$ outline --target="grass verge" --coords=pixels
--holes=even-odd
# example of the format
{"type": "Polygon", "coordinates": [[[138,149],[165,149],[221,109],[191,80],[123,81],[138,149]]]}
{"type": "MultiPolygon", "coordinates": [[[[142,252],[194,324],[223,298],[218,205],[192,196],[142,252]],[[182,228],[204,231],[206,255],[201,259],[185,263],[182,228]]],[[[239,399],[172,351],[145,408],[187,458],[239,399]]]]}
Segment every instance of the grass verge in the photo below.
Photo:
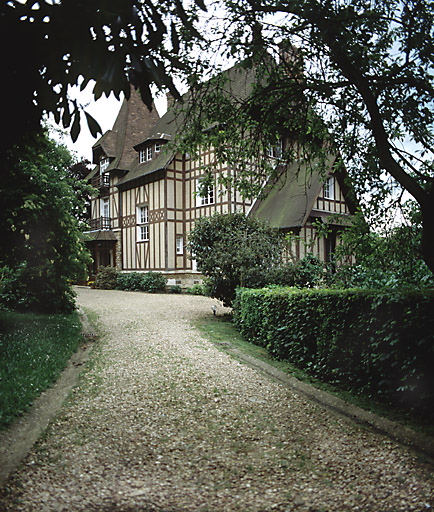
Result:
{"type": "Polygon", "coordinates": [[[5,429],[14,419],[25,411],[39,394],[54,383],[72,355],[78,348],[81,341],[81,324],[77,313],[61,315],[42,315],[30,313],[20,313],[0,311],[0,429],[5,429]]]}
{"type": "Polygon", "coordinates": [[[404,411],[370,397],[356,394],[321,381],[315,378],[288,362],[274,359],[265,348],[249,343],[237,330],[231,320],[230,316],[213,316],[209,315],[198,319],[195,325],[209,341],[215,344],[221,349],[230,353],[231,346],[245,354],[263,361],[280,370],[302,381],[342,399],[351,404],[378,415],[414,429],[434,438],[434,426],[432,418],[423,418],[413,415],[408,411],[404,411]]]}

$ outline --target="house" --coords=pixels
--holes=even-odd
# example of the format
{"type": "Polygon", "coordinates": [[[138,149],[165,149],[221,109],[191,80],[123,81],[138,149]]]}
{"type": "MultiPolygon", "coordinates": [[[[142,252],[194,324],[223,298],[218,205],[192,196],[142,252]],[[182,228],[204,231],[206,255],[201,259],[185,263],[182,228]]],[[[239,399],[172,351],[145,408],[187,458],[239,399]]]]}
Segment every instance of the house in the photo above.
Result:
{"type": "MultiPolygon", "coordinates": [[[[105,133],[93,146],[93,159],[95,166],[87,178],[98,191],[98,195],[92,198],[90,227],[87,243],[93,255],[93,276],[101,265],[115,266],[122,272],[139,271],[156,271],[164,273],[169,283],[189,286],[199,281],[201,277],[186,250],[187,237],[197,218],[211,215],[215,212],[228,213],[237,211],[267,219],[277,228],[298,234],[291,247],[294,258],[302,258],[308,245],[313,254],[326,261],[330,258],[338,239],[339,223],[329,223],[334,234],[326,239],[317,235],[314,221],[330,219],[333,213],[352,214],[355,208],[344,182],[343,173],[330,174],[326,179],[315,173],[307,178],[307,173],[289,172],[285,182],[274,184],[269,195],[264,200],[248,201],[233,187],[215,186],[202,196],[199,190],[200,181],[204,174],[203,166],[213,162],[213,150],[202,151],[194,158],[176,151],[168,142],[173,140],[176,134],[182,133],[182,123],[171,107],[160,119],[155,108],[149,110],[141,101],[137,93],[132,91],[129,99],[124,101],[112,130],[105,133]]],[[[245,88],[254,78],[249,75],[250,71],[232,73],[230,82],[235,91],[245,88]]],[[[228,165],[218,164],[215,173],[233,173],[228,165]]],[[[334,167],[334,161],[330,159],[330,173],[334,167]]]]}

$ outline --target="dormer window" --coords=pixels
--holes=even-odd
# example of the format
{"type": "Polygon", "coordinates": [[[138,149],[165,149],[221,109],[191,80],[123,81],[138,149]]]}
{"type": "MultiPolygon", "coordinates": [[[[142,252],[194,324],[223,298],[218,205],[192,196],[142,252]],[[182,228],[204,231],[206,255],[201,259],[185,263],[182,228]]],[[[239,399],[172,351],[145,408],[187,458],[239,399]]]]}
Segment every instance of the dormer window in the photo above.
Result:
{"type": "Polygon", "coordinates": [[[110,163],[110,162],[109,158],[102,158],[100,162],[100,171],[102,175],[107,169],[110,163]]]}
{"type": "Polygon", "coordinates": [[[147,161],[152,159],[152,147],[151,145],[147,147],[146,148],[146,159],[147,161]]]}
{"type": "Polygon", "coordinates": [[[160,142],[155,142],[149,143],[145,146],[142,149],[138,150],[139,154],[139,163],[144,163],[149,161],[153,159],[154,157],[160,153],[162,149],[163,144],[160,140],[160,142]]]}
{"type": "Polygon", "coordinates": [[[160,153],[162,149],[163,143],[159,142],[154,142],[156,143],[149,143],[144,147],[138,151],[139,153],[139,163],[144,163],[149,161],[153,159],[156,155],[160,153]]]}
{"type": "Polygon", "coordinates": [[[324,198],[332,200],[335,199],[334,181],[334,177],[333,176],[328,178],[324,185],[324,198]]]}
{"type": "Polygon", "coordinates": [[[153,154],[153,150],[152,145],[149,145],[139,151],[139,163],[143,163],[148,161],[152,159],[153,154]]]}

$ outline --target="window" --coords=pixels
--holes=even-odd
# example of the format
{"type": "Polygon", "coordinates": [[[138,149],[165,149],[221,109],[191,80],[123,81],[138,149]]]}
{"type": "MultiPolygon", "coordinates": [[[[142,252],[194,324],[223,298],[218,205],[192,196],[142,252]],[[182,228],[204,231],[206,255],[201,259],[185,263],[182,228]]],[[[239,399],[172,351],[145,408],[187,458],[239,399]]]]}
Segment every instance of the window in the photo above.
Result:
{"type": "Polygon", "coordinates": [[[183,253],[183,236],[181,235],[177,235],[176,238],[176,251],[177,255],[182,255],[183,253]]]}
{"type": "Polygon", "coordinates": [[[152,158],[152,147],[150,144],[146,149],[146,161],[151,160],[152,158]]]}
{"type": "Polygon", "coordinates": [[[274,146],[269,146],[267,149],[267,156],[274,158],[280,158],[282,157],[283,149],[282,142],[281,140],[274,146]]]}
{"type": "Polygon", "coordinates": [[[200,190],[200,185],[201,179],[198,179],[196,183],[196,205],[197,207],[209,205],[214,203],[214,187],[212,186],[209,188],[207,192],[203,191],[202,192],[205,195],[202,195],[200,190]]]}
{"type": "Polygon", "coordinates": [[[329,177],[325,183],[324,186],[324,198],[327,199],[333,199],[335,198],[334,187],[334,177],[329,177]]]}
{"type": "Polygon", "coordinates": [[[108,167],[110,162],[108,158],[102,158],[100,162],[100,173],[103,174],[106,170],[108,167]]]}
{"type": "Polygon", "coordinates": [[[144,148],[139,151],[139,163],[143,163],[148,161],[152,159],[153,153],[152,149],[152,145],[148,145],[148,146],[144,148]]]}
{"type": "Polygon", "coordinates": [[[105,199],[101,199],[100,206],[100,211],[101,217],[103,217],[107,218],[110,216],[109,213],[109,199],[107,198],[103,198],[105,199]]]}
{"type": "Polygon", "coordinates": [[[149,240],[149,212],[147,204],[146,206],[141,206],[137,207],[137,241],[145,241],[149,240]]]}
{"type": "Polygon", "coordinates": [[[155,153],[159,153],[161,150],[162,144],[158,142],[156,143],[155,144],[155,153]]]}
{"type": "Polygon", "coordinates": [[[109,200],[108,198],[104,198],[100,200],[100,229],[104,230],[109,229],[110,229],[110,221],[111,221],[110,217],[109,206],[109,200]]]}

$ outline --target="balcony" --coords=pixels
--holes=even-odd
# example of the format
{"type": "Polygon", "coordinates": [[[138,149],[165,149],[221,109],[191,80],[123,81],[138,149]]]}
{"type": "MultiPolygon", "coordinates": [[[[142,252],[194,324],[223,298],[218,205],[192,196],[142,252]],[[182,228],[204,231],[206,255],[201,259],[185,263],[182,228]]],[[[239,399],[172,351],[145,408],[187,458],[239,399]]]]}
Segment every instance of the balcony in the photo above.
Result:
{"type": "Polygon", "coordinates": [[[112,223],[111,222],[111,218],[109,217],[104,217],[103,216],[90,220],[90,225],[91,229],[96,230],[111,230],[112,223]]]}
{"type": "Polygon", "coordinates": [[[109,174],[101,174],[92,178],[91,183],[92,187],[96,188],[97,189],[109,189],[110,182],[109,178],[109,174]]]}

